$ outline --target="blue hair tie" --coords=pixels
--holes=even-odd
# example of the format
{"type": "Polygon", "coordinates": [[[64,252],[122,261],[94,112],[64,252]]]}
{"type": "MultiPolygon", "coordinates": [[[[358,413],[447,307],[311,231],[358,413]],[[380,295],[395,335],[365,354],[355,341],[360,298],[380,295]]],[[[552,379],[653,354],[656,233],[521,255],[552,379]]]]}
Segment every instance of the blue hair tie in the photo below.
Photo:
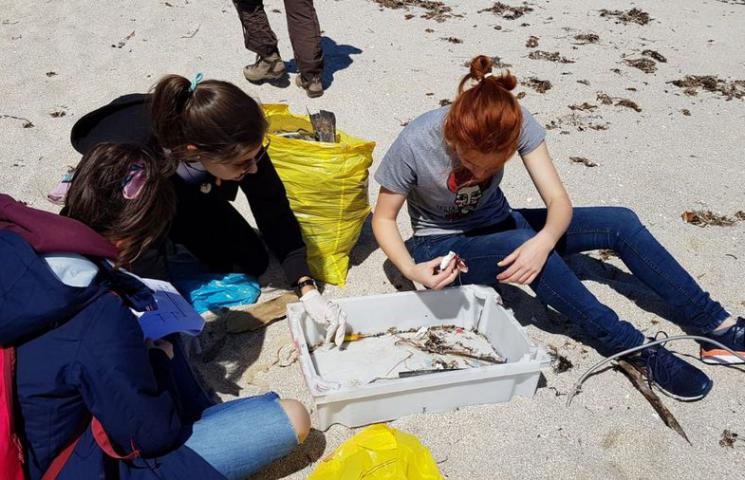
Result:
{"type": "Polygon", "coordinates": [[[192,93],[194,92],[198,84],[202,81],[204,77],[203,73],[199,72],[195,76],[191,81],[190,87],[189,88],[189,92],[192,93]]]}

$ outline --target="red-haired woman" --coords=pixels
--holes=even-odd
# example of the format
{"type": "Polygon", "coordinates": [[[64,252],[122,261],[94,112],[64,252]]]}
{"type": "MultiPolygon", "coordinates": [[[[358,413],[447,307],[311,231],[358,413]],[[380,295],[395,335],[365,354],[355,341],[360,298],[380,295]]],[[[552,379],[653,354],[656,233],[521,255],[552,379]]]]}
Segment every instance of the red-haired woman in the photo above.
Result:
{"type": "MultiPolygon", "coordinates": [[[[686,330],[713,338],[737,351],[745,352],[745,318],[737,319],[715,302],[654,238],[630,209],[619,207],[573,208],[544,142],[545,131],[511,93],[517,82],[512,74],[492,75],[492,60],[485,56],[474,57],[469,72],[460,83],[458,97],[452,105],[426,113],[411,122],[401,133],[384,158],[374,177],[381,186],[373,221],[374,236],[390,260],[408,278],[434,290],[452,283],[460,273],[462,283],[492,284],[498,282],[529,285],[540,300],[570,318],[587,335],[594,338],[601,353],[608,355],[644,344],[645,335],[591,295],[561,256],[597,249],[613,249],[637,278],[651,288],[676,312],[675,321],[686,330]],[[500,187],[505,163],[517,151],[547,208],[537,209],[511,209],[500,187]],[[414,235],[404,243],[395,221],[403,203],[407,202],[414,235]],[[440,272],[439,263],[450,250],[460,256],[440,272]]],[[[709,391],[713,382],[702,372],[660,346],[652,346],[629,358],[661,389],[682,400],[699,400],[709,391]]],[[[711,363],[735,363],[736,357],[702,347],[702,359],[711,363]]]]}

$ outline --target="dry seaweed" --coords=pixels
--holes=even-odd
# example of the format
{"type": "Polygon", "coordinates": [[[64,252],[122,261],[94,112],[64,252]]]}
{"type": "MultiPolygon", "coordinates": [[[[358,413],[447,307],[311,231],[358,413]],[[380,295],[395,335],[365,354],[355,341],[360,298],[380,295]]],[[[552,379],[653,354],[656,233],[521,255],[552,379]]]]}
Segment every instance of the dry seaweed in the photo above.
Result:
{"type": "Polygon", "coordinates": [[[548,351],[549,355],[553,358],[552,364],[552,368],[555,374],[559,374],[568,371],[574,367],[573,363],[559,352],[557,347],[553,345],[548,345],[548,351]]]}
{"type": "Polygon", "coordinates": [[[521,6],[515,7],[497,1],[492,7],[484,9],[478,11],[477,13],[490,12],[507,20],[514,20],[521,17],[525,14],[534,10],[525,3],[521,6]]]}
{"type": "Polygon", "coordinates": [[[58,74],[54,71],[49,71],[48,73],[47,71],[45,75],[48,77],[52,77],[57,75],[58,74]]]}
{"type": "Polygon", "coordinates": [[[710,226],[732,226],[738,222],[745,221],[745,212],[739,211],[734,214],[734,218],[723,215],[716,214],[708,210],[696,210],[694,211],[686,211],[681,214],[681,217],[685,223],[690,223],[690,224],[702,227],[710,226]]]}
{"type": "Polygon", "coordinates": [[[642,55],[650,57],[657,61],[661,63],[666,63],[667,61],[666,57],[665,57],[657,51],[649,49],[647,49],[642,51],[642,55]]]}
{"type": "Polygon", "coordinates": [[[612,97],[603,92],[598,92],[596,96],[597,101],[604,105],[611,105],[620,106],[632,109],[638,112],[642,111],[641,107],[639,107],[637,103],[631,100],[623,98],[617,97],[612,97]]]}
{"type": "Polygon", "coordinates": [[[638,106],[638,104],[631,100],[621,98],[623,99],[618,99],[618,100],[615,104],[615,106],[620,106],[624,107],[629,108],[636,111],[636,112],[640,112],[642,111],[641,107],[638,106]]]}
{"type": "Polygon", "coordinates": [[[654,73],[657,68],[656,64],[654,61],[647,58],[638,58],[636,59],[624,59],[625,63],[631,66],[641,70],[645,73],[654,73]]]}
{"type": "Polygon", "coordinates": [[[618,257],[617,253],[615,251],[607,249],[601,249],[603,250],[599,250],[598,254],[601,260],[606,261],[613,257],[618,257]]]}
{"type": "Polygon", "coordinates": [[[611,18],[611,17],[616,19],[616,23],[624,23],[622,24],[635,23],[641,25],[647,25],[651,20],[649,14],[637,8],[626,11],[601,9],[600,12],[601,17],[611,18]]]}
{"type": "Polygon", "coordinates": [[[526,42],[525,46],[528,48],[537,48],[539,45],[539,37],[533,36],[531,35],[526,42]]]}
{"type": "Polygon", "coordinates": [[[562,116],[555,120],[553,120],[548,124],[544,125],[546,129],[564,128],[566,125],[572,127],[581,132],[589,129],[594,130],[606,130],[609,128],[609,124],[603,120],[601,116],[591,114],[581,115],[574,112],[569,114],[562,116]]]}
{"type": "Polygon", "coordinates": [[[602,92],[598,92],[596,98],[601,104],[606,105],[612,105],[613,103],[613,99],[608,95],[602,92]]]}
{"type": "Polygon", "coordinates": [[[408,9],[411,7],[417,7],[426,11],[421,17],[422,18],[434,20],[440,24],[449,18],[461,15],[452,14],[452,8],[440,1],[424,0],[372,0],[382,7],[392,9],[408,9]]]}
{"type": "Polygon", "coordinates": [[[682,109],[681,112],[684,116],[691,116],[691,114],[690,110],[686,109],[682,109]]]}
{"type": "Polygon", "coordinates": [[[598,164],[584,157],[571,156],[569,158],[572,163],[579,163],[584,165],[588,167],[596,167],[599,165],[598,164]]]}
{"type": "Polygon", "coordinates": [[[526,97],[527,93],[523,91],[516,93],[516,97],[519,101],[520,100],[526,97]]]}
{"type": "Polygon", "coordinates": [[[442,107],[452,104],[452,101],[449,99],[442,99],[439,101],[439,105],[442,107]]]}
{"type": "Polygon", "coordinates": [[[2,114],[1,116],[0,114],[0,119],[8,119],[23,121],[22,128],[33,128],[35,125],[29,120],[25,118],[12,115],[2,114]]]}
{"type": "Polygon", "coordinates": [[[529,77],[526,81],[522,81],[521,84],[531,88],[540,93],[544,93],[552,88],[551,82],[547,80],[541,80],[535,77],[529,77]]]}
{"type": "Polygon", "coordinates": [[[727,448],[734,448],[734,445],[738,438],[738,434],[726,428],[722,433],[721,439],[719,441],[719,446],[727,448]]]}
{"type": "Polygon", "coordinates": [[[582,85],[590,86],[590,81],[585,79],[581,79],[576,81],[578,82],[576,83],[584,84],[582,85]]]}
{"type": "Polygon", "coordinates": [[[449,37],[442,37],[439,39],[446,41],[450,43],[457,44],[462,44],[463,42],[463,40],[459,38],[451,36],[449,37]]]}
{"type": "Polygon", "coordinates": [[[745,80],[736,80],[728,81],[712,75],[699,76],[695,75],[687,75],[682,79],[669,82],[680,88],[684,88],[684,93],[693,96],[698,94],[697,88],[701,88],[707,91],[719,93],[728,100],[735,98],[740,99],[745,97],[745,80]]]}
{"type": "Polygon", "coordinates": [[[576,44],[581,45],[593,44],[599,42],[599,36],[594,33],[589,33],[585,34],[578,34],[573,37],[577,41],[576,44]]]}
{"type": "Polygon", "coordinates": [[[589,102],[584,102],[581,104],[576,104],[567,106],[572,110],[581,111],[593,111],[598,108],[597,105],[593,105],[588,103],[589,102]]]}
{"type": "Polygon", "coordinates": [[[564,63],[576,63],[573,61],[561,56],[559,52],[549,52],[540,50],[536,50],[531,52],[527,57],[534,60],[544,60],[553,62],[564,63]]]}
{"type": "MultiPolygon", "coordinates": [[[[461,342],[457,342],[453,345],[447,343],[443,338],[436,330],[445,330],[445,328],[437,329],[430,326],[425,333],[424,341],[415,341],[414,339],[400,338],[397,343],[405,344],[428,353],[443,355],[453,355],[483,361],[488,363],[497,364],[505,363],[505,359],[495,353],[492,355],[480,354],[461,342]]],[[[450,326],[452,329],[457,327],[450,326]]]]}

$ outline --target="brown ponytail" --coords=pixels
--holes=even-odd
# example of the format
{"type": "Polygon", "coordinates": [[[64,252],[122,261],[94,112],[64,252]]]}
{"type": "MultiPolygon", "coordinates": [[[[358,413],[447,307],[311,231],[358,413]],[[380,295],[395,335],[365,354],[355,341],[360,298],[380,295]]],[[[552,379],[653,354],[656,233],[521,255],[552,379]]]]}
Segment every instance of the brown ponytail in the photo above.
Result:
{"type": "Polygon", "coordinates": [[[268,124],[258,103],[238,87],[228,82],[213,80],[207,80],[200,83],[192,90],[190,80],[178,75],[167,75],[156,84],[153,90],[151,109],[153,128],[156,139],[161,146],[170,150],[177,160],[186,162],[195,161],[224,163],[240,158],[261,144],[267,129],[268,124]],[[188,149],[186,145],[195,145],[197,150],[188,149]]]}
{"type": "Polygon", "coordinates": [[[444,136],[449,145],[466,150],[473,150],[483,153],[495,153],[493,165],[485,166],[497,171],[517,149],[522,121],[522,113],[518,102],[511,92],[517,84],[517,79],[509,71],[496,75],[491,75],[494,63],[490,57],[479,55],[471,61],[469,73],[463,77],[458,88],[458,96],[450,108],[444,125],[444,136]],[[475,83],[466,89],[469,82],[475,83]]]}
{"type": "Polygon", "coordinates": [[[144,251],[168,231],[175,209],[175,195],[162,162],[155,154],[139,145],[100,143],[84,155],[77,168],[66,197],[66,204],[61,213],[84,223],[116,245],[119,251],[117,266],[128,266],[144,251]],[[124,198],[124,187],[135,163],[142,168],[143,184],[134,198],[124,198]]]}

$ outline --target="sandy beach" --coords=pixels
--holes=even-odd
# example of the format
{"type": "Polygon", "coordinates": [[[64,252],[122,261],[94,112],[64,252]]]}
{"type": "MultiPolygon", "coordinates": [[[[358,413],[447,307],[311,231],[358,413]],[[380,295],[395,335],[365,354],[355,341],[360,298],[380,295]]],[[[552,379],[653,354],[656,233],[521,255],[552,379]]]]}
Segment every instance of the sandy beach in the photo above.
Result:
{"type": "MultiPolygon", "coordinates": [[[[386,7],[410,2],[359,0],[316,0],[326,60],[325,95],[312,100],[293,84],[284,88],[246,83],[241,70],[254,57],[244,49],[240,25],[231,0],[0,2],[0,50],[2,57],[0,116],[0,190],[41,209],[56,210],[45,198],[67,167],[79,161],[69,142],[70,128],[82,115],[122,94],[147,91],[163,73],[231,80],[264,103],[286,103],[297,113],[321,108],[335,112],[339,129],[377,142],[371,173],[406,122],[454,97],[466,61],[479,53],[498,57],[518,78],[521,101],[547,128],[547,145],[575,206],[616,205],[629,207],[713,297],[737,314],[745,314],[745,221],[737,221],[736,213],[745,209],[745,1],[735,0],[610,2],[585,0],[506,2],[513,9],[503,9],[486,0],[444,2],[450,11],[386,7]],[[695,225],[682,221],[684,211],[708,210],[735,220],[732,225],[695,225]]],[[[554,348],[572,364],[563,373],[548,367],[534,398],[520,398],[506,404],[469,407],[447,413],[407,416],[390,424],[417,436],[431,451],[448,479],[553,479],[742,478],[745,467],[745,369],[700,365],[697,345],[687,341],[672,346],[713,378],[715,387],[704,400],[688,404],[662,397],[688,434],[690,445],[665,425],[622,373],[609,369],[590,379],[568,409],[565,396],[581,374],[601,357],[579,337],[570,320],[542,306],[528,289],[506,286],[500,292],[534,342],[554,348]],[[721,441],[725,430],[741,434],[731,445],[721,441]]],[[[205,341],[209,354],[196,365],[223,400],[273,390],[312,406],[297,363],[282,368],[277,362],[277,350],[291,341],[285,321],[280,321],[259,332],[228,336],[216,330],[205,341]]],[[[569,261],[600,300],[652,337],[660,329],[671,335],[683,333],[669,320],[672,314],[650,290],[631,276],[618,258],[594,253],[572,257],[569,261]]],[[[326,293],[335,297],[394,292],[401,282],[389,280],[383,270],[385,256],[375,243],[368,222],[353,253],[346,289],[326,287],[326,293]]],[[[255,477],[261,479],[305,479],[318,460],[356,432],[338,425],[325,432],[314,431],[301,449],[255,477]]],[[[502,187],[513,208],[544,206],[518,158],[509,162],[502,187]]],[[[281,0],[265,0],[266,9],[291,71],[295,71],[281,0]]],[[[267,300],[285,284],[276,261],[262,280],[267,300]]],[[[405,211],[398,220],[405,235],[411,232],[405,211]]],[[[379,187],[370,179],[370,203],[374,205],[379,187]]],[[[238,207],[250,216],[242,196],[238,207]]]]}

